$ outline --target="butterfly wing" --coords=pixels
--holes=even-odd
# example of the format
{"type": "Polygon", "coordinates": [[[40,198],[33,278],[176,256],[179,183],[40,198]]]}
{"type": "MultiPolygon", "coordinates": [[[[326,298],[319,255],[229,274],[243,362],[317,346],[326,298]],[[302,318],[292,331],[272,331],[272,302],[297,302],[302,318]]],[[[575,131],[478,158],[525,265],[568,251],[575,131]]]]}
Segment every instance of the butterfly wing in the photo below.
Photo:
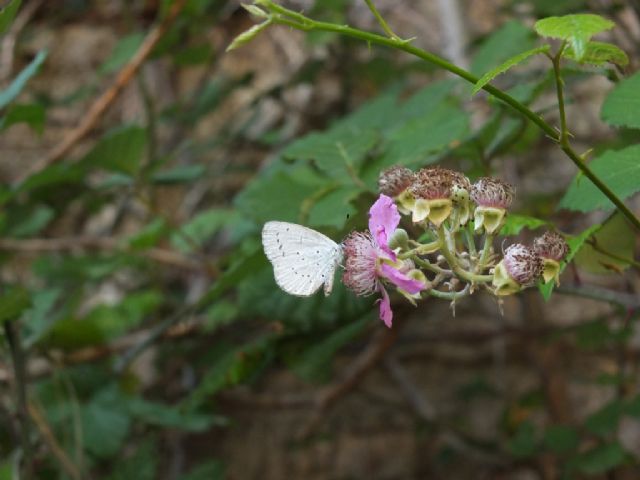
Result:
{"type": "Polygon", "coordinates": [[[266,223],[262,232],[262,240],[265,253],[273,266],[276,283],[287,293],[298,296],[309,296],[314,293],[324,284],[325,296],[329,294],[332,288],[335,270],[342,257],[342,248],[332,240],[319,232],[300,225],[284,222],[272,221],[266,223]]]}

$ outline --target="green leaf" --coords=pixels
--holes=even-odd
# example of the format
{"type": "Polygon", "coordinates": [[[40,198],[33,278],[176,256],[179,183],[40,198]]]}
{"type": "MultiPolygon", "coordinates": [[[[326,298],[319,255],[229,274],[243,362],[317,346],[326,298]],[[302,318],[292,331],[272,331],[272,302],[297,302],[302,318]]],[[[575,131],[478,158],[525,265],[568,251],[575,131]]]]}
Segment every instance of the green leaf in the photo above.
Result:
{"type": "Polygon", "coordinates": [[[7,30],[13,21],[21,4],[21,0],[9,0],[0,11],[0,35],[4,34],[7,30]]]}
{"type": "Polygon", "coordinates": [[[146,148],[147,138],[146,129],[135,125],[130,125],[112,130],[102,137],[98,143],[82,160],[83,163],[130,175],[134,175],[138,170],[141,161],[146,148]]]}
{"type": "Polygon", "coordinates": [[[8,110],[6,116],[0,120],[0,129],[5,130],[14,124],[27,123],[37,134],[42,134],[46,118],[46,110],[41,104],[17,104],[11,106],[8,110]]]}
{"type": "Polygon", "coordinates": [[[139,444],[134,454],[129,456],[119,457],[116,462],[112,462],[115,466],[114,470],[107,478],[107,480],[153,480],[158,478],[157,474],[158,455],[158,448],[154,441],[147,437],[140,446],[139,444]]]}
{"type": "Polygon", "coordinates": [[[194,467],[186,474],[180,476],[177,480],[224,480],[225,476],[225,470],[222,462],[215,460],[211,460],[194,467]]]}
{"type": "Polygon", "coordinates": [[[4,108],[16,98],[21,92],[30,78],[34,76],[39,70],[47,56],[47,51],[40,51],[27,67],[24,68],[11,83],[8,88],[0,92],[0,110],[4,108]]]}
{"type": "MultiPolygon", "coordinates": [[[[583,231],[577,236],[564,238],[569,246],[569,253],[566,259],[561,263],[560,272],[562,272],[584,245],[587,239],[602,226],[597,224],[596,224],[583,231]]],[[[545,284],[541,283],[540,282],[539,287],[540,292],[545,300],[548,301],[555,285],[554,282],[549,282],[545,284]]]]}
{"type": "Polygon", "coordinates": [[[333,227],[339,230],[343,229],[348,217],[356,213],[356,210],[350,202],[356,198],[361,191],[359,189],[351,187],[340,187],[329,192],[314,203],[310,210],[306,224],[314,228],[323,227],[333,227]]]}
{"type": "Polygon", "coordinates": [[[25,210],[19,208],[9,214],[9,224],[12,225],[8,232],[8,236],[19,238],[29,237],[40,232],[52,221],[55,216],[55,211],[50,207],[46,205],[32,205],[30,209],[25,210]],[[17,214],[18,218],[14,218],[13,212],[17,214]]]}
{"type": "Polygon", "coordinates": [[[29,293],[24,287],[12,287],[4,292],[0,297],[0,324],[6,321],[15,319],[21,315],[23,311],[30,307],[31,302],[29,293]]]}
{"type": "Polygon", "coordinates": [[[184,253],[188,253],[200,248],[215,234],[227,225],[238,219],[237,211],[217,208],[213,208],[199,213],[191,220],[182,226],[179,231],[173,233],[171,237],[171,243],[175,248],[184,253]]]}
{"type": "Polygon", "coordinates": [[[305,166],[294,168],[289,167],[286,171],[278,170],[268,173],[255,179],[235,198],[235,203],[241,213],[259,223],[263,223],[270,220],[281,220],[299,223],[302,204],[309,196],[313,192],[326,185],[313,170],[305,166]]]}
{"type": "Polygon", "coordinates": [[[582,64],[589,64],[599,66],[609,63],[616,64],[623,67],[627,65],[629,61],[627,54],[617,46],[609,43],[593,41],[587,43],[583,58],[578,58],[575,53],[571,44],[563,51],[562,56],[570,59],[582,64]]]}
{"type": "Polygon", "coordinates": [[[624,404],[620,401],[614,400],[586,418],[584,425],[586,429],[595,434],[601,436],[606,436],[616,431],[620,418],[624,412],[624,404]]]}
{"type": "Polygon", "coordinates": [[[603,473],[623,464],[626,460],[627,455],[623,448],[616,442],[599,446],[577,456],[572,463],[581,472],[590,475],[595,475],[603,473]]]}
{"type": "Polygon", "coordinates": [[[330,378],[328,368],[334,356],[338,350],[363,332],[364,328],[371,322],[371,315],[367,315],[358,321],[349,323],[338,328],[324,339],[320,339],[310,348],[306,349],[302,356],[294,359],[291,367],[296,374],[307,381],[311,381],[326,380],[330,378]]]}
{"type": "Polygon", "coordinates": [[[121,38],[115,46],[111,54],[99,68],[98,70],[100,74],[109,74],[117,71],[120,69],[131,59],[142,43],[144,39],[144,33],[134,33],[121,38]]]}
{"type": "Polygon", "coordinates": [[[172,184],[189,183],[202,178],[205,173],[206,169],[203,165],[187,165],[183,166],[178,166],[171,169],[153,173],[151,180],[157,184],[166,184],[170,185],[172,184]]]}
{"type": "Polygon", "coordinates": [[[520,53],[510,58],[498,66],[484,74],[476,83],[473,88],[471,94],[474,95],[480,91],[483,87],[494,79],[494,78],[531,57],[538,54],[548,52],[551,46],[547,45],[543,45],[520,53]]]}
{"type": "MultiPolygon", "coordinates": [[[[590,169],[604,183],[623,201],[640,190],[640,145],[633,145],[621,150],[613,151],[607,151],[589,164],[590,169]]],[[[598,209],[611,210],[615,205],[594,185],[582,175],[578,175],[572,182],[568,190],[560,202],[559,207],[582,212],[588,212],[598,209]]],[[[628,104],[627,108],[633,109],[633,105],[628,104]]]]}
{"type": "Polygon", "coordinates": [[[523,228],[527,228],[531,230],[535,230],[549,223],[545,221],[534,217],[514,214],[507,215],[505,223],[500,231],[500,235],[506,236],[517,235],[521,232],[523,228]]]}
{"type": "Polygon", "coordinates": [[[468,115],[456,105],[443,102],[437,107],[430,111],[425,112],[423,116],[408,121],[389,134],[384,146],[384,152],[381,159],[375,165],[380,169],[396,164],[409,166],[424,165],[428,155],[454,145],[461,140],[468,128],[468,115]]]}
{"type": "Polygon", "coordinates": [[[379,136],[375,130],[364,130],[352,126],[319,133],[312,133],[294,142],[282,152],[283,158],[295,160],[312,160],[320,170],[332,177],[341,179],[348,178],[351,172],[358,172],[365,157],[375,146],[379,140],[379,136]]]}
{"type": "Polygon", "coordinates": [[[592,36],[610,29],[616,25],[611,21],[596,14],[574,14],[557,17],[550,17],[537,21],[534,26],[535,31],[541,36],[565,40],[568,41],[572,48],[576,59],[580,61],[586,53],[586,45],[592,36]]]}
{"type": "Polygon", "coordinates": [[[557,454],[567,453],[576,449],[579,443],[579,435],[577,430],[573,427],[562,425],[552,425],[546,429],[543,440],[545,447],[557,454]]]}
{"type": "Polygon", "coordinates": [[[640,71],[632,76],[621,81],[615,87],[607,96],[602,106],[601,115],[602,120],[610,125],[619,127],[640,128],[640,71]]]}
{"type": "Polygon", "coordinates": [[[129,246],[134,249],[140,249],[142,250],[153,247],[162,239],[167,235],[170,230],[170,228],[163,218],[156,218],[132,235],[127,239],[129,246]]]}
{"type": "Polygon", "coordinates": [[[535,434],[535,429],[532,423],[528,421],[526,421],[520,424],[514,436],[509,440],[508,445],[509,450],[515,457],[524,458],[529,457],[535,454],[538,448],[538,443],[535,434]]]}
{"type": "MultiPolygon", "coordinates": [[[[598,247],[606,252],[610,252],[618,256],[632,260],[634,257],[636,238],[636,232],[620,212],[617,212],[606,220],[598,231],[594,233],[593,237],[598,247]]],[[[575,258],[576,264],[588,272],[601,274],[610,273],[617,273],[621,270],[628,268],[630,264],[602,253],[592,246],[587,243],[578,253],[575,258]]]]}
{"type": "Polygon", "coordinates": [[[209,430],[213,425],[223,425],[227,423],[223,418],[208,414],[185,412],[175,406],[171,406],[145,400],[139,397],[134,397],[127,400],[126,405],[126,409],[132,417],[150,425],[181,430],[191,432],[201,432],[209,430]]]}
{"type": "Polygon", "coordinates": [[[475,75],[480,75],[525,49],[533,48],[535,39],[530,30],[517,21],[511,21],[506,23],[491,35],[482,45],[474,57],[470,70],[475,75]]]}
{"type": "Polygon", "coordinates": [[[121,396],[112,387],[108,387],[98,393],[93,398],[81,411],[81,421],[84,445],[87,450],[97,457],[102,458],[107,458],[116,454],[120,449],[128,435],[131,422],[129,416],[120,400],[121,396]]]}

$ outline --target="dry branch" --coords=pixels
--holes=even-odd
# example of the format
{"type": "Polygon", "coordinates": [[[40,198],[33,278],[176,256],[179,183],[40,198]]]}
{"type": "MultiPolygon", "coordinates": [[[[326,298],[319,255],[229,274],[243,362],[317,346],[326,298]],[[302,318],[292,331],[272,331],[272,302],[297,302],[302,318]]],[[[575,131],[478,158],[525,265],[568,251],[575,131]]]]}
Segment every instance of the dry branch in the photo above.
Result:
{"type": "Polygon", "coordinates": [[[19,177],[17,183],[21,183],[27,178],[43,170],[52,164],[62,159],[81,140],[94,128],[103,115],[131,80],[162,38],[186,4],[187,0],[176,0],[165,18],[153,28],[149,32],[138,49],[128,63],[120,70],[112,84],[96,99],[78,125],[55,146],[48,155],[28,169],[19,177]]]}

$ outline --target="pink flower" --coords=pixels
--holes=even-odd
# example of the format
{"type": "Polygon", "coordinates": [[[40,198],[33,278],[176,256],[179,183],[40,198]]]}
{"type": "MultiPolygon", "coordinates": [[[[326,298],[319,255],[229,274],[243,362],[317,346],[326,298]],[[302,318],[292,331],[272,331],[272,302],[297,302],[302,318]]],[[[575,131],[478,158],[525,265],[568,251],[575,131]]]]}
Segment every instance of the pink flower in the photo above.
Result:
{"type": "Polygon", "coordinates": [[[357,295],[364,296],[379,291],[382,297],[380,301],[380,317],[387,327],[391,327],[393,314],[391,308],[389,296],[383,284],[386,281],[395,285],[409,294],[417,294],[426,287],[425,283],[410,277],[404,270],[407,270],[405,262],[398,261],[395,254],[388,245],[389,239],[399,224],[400,218],[396,205],[391,198],[385,195],[381,195],[369,210],[369,232],[352,232],[343,243],[346,260],[343,278],[343,283],[357,295]]]}

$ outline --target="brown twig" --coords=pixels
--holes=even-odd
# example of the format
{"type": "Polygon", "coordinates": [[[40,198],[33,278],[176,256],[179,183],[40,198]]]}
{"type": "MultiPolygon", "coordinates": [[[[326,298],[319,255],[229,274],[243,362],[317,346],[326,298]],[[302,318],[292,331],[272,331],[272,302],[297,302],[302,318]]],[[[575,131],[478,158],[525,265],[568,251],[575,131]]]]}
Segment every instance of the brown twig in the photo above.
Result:
{"type": "Polygon", "coordinates": [[[302,429],[300,435],[301,440],[308,438],[320,423],[325,412],[339,399],[359,384],[369,371],[381,361],[387,351],[393,346],[404,323],[397,319],[391,329],[380,329],[376,334],[369,345],[351,364],[348,371],[343,379],[322,389],[317,395],[315,401],[315,409],[306,425],[302,429]]]}
{"type": "Polygon", "coordinates": [[[28,169],[19,177],[17,182],[20,183],[30,176],[43,170],[61,159],[81,140],[93,129],[102,116],[123,90],[126,85],[130,82],[141,66],[151,53],[186,4],[187,0],[176,0],[165,18],[153,28],[149,32],[140,46],[128,63],[120,70],[112,84],[96,99],[78,125],[54,147],[48,155],[28,169]]]}
{"type": "MultiPolygon", "coordinates": [[[[86,237],[62,237],[55,238],[12,239],[8,238],[0,239],[0,250],[25,253],[35,253],[69,251],[77,249],[90,249],[112,251],[122,250],[127,252],[129,251],[124,241],[116,238],[86,237]]],[[[179,253],[170,250],[158,248],[148,248],[150,249],[129,252],[139,254],[159,263],[165,264],[169,266],[197,272],[207,271],[206,264],[190,259],[179,253]]]]}
{"type": "Polygon", "coordinates": [[[28,410],[29,414],[45,443],[53,455],[59,462],[62,468],[68,476],[75,480],[81,480],[82,476],[80,470],[72,461],[59,444],[54,435],[45,417],[38,407],[32,403],[28,403],[28,410]]]}
{"type": "Polygon", "coordinates": [[[22,7],[9,30],[2,39],[0,47],[0,84],[7,81],[13,70],[13,66],[15,54],[15,46],[18,38],[21,32],[35,14],[39,7],[43,4],[43,0],[33,0],[22,7]]]}

